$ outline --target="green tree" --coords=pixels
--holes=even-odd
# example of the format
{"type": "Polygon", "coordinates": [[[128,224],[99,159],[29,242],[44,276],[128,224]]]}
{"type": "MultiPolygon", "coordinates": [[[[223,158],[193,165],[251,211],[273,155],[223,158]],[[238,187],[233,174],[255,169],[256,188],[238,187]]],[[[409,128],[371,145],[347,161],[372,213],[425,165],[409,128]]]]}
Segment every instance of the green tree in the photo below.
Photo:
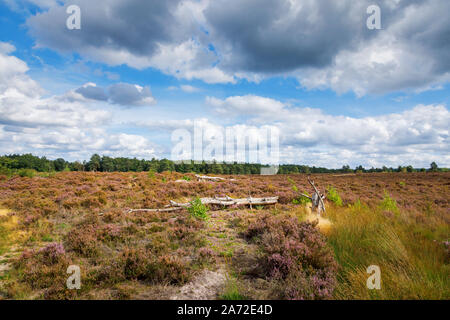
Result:
{"type": "Polygon", "coordinates": [[[53,162],[55,170],[58,171],[63,171],[65,169],[66,165],[66,161],[64,160],[65,159],[59,158],[57,159],[53,162]]]}
{"type": "Polygon", "coordinates": [[[430,171],[435,172],[439,171],[438,170],[438,165],[433,161],[430,165],[430,171]]]}
{"type": "Polygon", "coordinates": [[[101,167],[101,159],[99,155],[97,154],[95,154],[91,156],[90,160],[87,165],[90,171],[99,171],[101,167]]]}

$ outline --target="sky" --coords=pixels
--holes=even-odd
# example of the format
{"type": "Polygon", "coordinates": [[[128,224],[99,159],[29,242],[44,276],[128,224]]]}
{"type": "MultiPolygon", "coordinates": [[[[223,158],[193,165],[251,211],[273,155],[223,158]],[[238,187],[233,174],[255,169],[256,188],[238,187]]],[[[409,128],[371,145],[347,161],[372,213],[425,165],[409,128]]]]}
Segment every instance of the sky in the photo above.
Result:
{"type": "MultiPolygon", "coordinates": [[[[221,150],[228,133],[247,138],[248,144],[236,158],[248,161],[253,141],[275,131],[277,141],[269,147],[279,149],[273,162],[301,164],[339,168],[343,165],[373,167],[408,165],[427,168],[433,160],[441,167],[450,167],[450,100],[450,21],[446,13],[450,12],[450,2],[446,0],[343,0],[339,1],[323,0],[120,0],[100,1],[78,0],[1,0],[0,8],[0,154],[31,153],[52,159],[85,160],[94,154],[143,158],[167,158],[175,160],[181,135],[190,134],[190,142],[181,146],[194,149],[195,128],[200,128],[204,160],[221,159],[221,152],[209,150],[212,143],[221,150]],[[380,8],[380,28],[369,29],[366,21],[373,16],[366,8],[375,4],[380,8]],[[75,4],[80,10],[80,28],[67,28],[73,13],[65,10],[75,4]]],[[[259,157],[256,162],[269,162],[259,157]]]]}

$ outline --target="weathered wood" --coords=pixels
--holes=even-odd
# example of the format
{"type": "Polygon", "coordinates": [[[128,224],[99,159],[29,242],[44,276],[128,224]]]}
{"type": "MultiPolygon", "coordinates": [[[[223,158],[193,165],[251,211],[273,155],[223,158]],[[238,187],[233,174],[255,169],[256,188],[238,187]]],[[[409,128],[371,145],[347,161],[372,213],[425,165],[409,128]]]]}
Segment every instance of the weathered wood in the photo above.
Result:
{"type": "MultiPolygon", "coordinates": [[[[253,198],[252,197],[248,198],[235,199],[228,197],[222,198],[216,197],[214,198],[200,198],[201,203],[207,205],[207,204],[227,206],[236,205],[263,205],[274,204],[278,202],[278,197],[253,198]]],[[[172,206],[177,207],[188,207],[192,204],[188,203],[178,203],[171,200],[170,202],[172,206]]]]}
{"type": "MultiPolygon", "coordinates": [[[[227,197],[204,198],[200,198],[201,203],[207,205],[214,205],[227,206],[238,205],[236,206],[245,205],[265,205],[276,204],[278,201],[278,196],[273,197],[255,198],[244,198],[236,199],[226,196],[227,197]]],[[[135,212],[167,212],[179,210],[190,207],[191,203],[190,202],[184,203],[180,203],[170,200],[170,205],[168,205],[162,209],[130,209],[127,211],[128,213],[135,212]]]]}
{"type": "Polygon", "coordinates": [[[166,212],[177,211],[183,209],[182,207],[168,207],[170,208],[156,209],[130,209],[127,211],[128,213],[137,212],[166,212]]]}
{"type": "Polygon", "coordinates": [[[235,179],[227,179],[222,177],[218,177],[208,176],[194,175],[201,181],[205,180],[220,181],[235,181],[235,179]]]}
{"type": "Polygon", "coordinates": [[[323,200],[326,197],[323,195],[321,195],[314,184],[315,183],[308,178],[308,181],[313,187],[315,191],[315,192],[312,197],[313,209],[317,208],[317,211],[319,215],[320,215],[322,211],[325,212],[325,206],[323,200]]]}
{"type": "Polygon", "coordinates": [[[200,180],[211,180],[215,181],[222,180],[226,180],[225,178],[219,177],[208,176],[194,175],[200,180]]]}
{"type": "Polygon", "coordinates": [[[312,202],[312,197],[309,196],[305,194],[301,193],[299,193],[300,195],[311,200],[312,202]]]}

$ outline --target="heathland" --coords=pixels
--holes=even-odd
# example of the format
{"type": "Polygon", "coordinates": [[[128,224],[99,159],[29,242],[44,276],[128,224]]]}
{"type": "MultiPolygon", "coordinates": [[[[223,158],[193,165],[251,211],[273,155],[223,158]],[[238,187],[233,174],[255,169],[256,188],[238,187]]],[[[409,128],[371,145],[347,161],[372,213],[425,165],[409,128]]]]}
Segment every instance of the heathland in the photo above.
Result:
{"type": "Polygon", "coordinates": [[[326,211],[320,218],[310,211],[308,201],[298,193],[313,193],[305,174],[265,176],[255,175],[222,175],[228,180],[200,181],[191,173],[163,172],[66,172],[26,175],[0,176],[0,298],[9,299],[175,299],[180,298],[247,299],[450,299],[449,197],[450,172],[315,174],[311,175],[321,191],[327,190],[326,211]],[[244,207],[205,207],[196,198],[214,196],[237,198],[279,196],[276,205],[244,207]],[[170,200],[193,203],[190,209],[169,212],[128,212],[132,208],[164,208],[170,200]],[[379,266],[381,273],[381,290],[369,290],[366,285],[369,265],[379,266]],[[67,289],[67,268],[71,265],[79,266],[81,273],[81,289],[67,289]]]}

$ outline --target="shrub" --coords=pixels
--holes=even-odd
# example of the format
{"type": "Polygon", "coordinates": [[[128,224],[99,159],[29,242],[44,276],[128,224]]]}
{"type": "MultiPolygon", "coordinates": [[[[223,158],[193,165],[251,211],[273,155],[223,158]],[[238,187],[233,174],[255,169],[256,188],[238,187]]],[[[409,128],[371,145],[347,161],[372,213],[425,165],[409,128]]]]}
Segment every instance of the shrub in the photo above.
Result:
{"type": "Polygon", "coordinates": [[[65,240],[66,247],[71,250],[86,257],[93,257],[97,255],[99,251],[97,236],[97,227],[93,225],[82,225],[74,228],[66,235],[65,240]]]}
{"type": "Polygon", "coordinates": [[[246,239],[258,243],[263,253],[258,262],[263,272],[262,276],[274,281],[274,295],[280,299],[325,299],[331,297],[335,286],[337,267],[333,253],[326,243],[325,239],[315,227],[315,223],[299,222],[296,218],[283,215],[277,216],[264,215],[251,225],[245,233],[246,239]]]}
{"type": "Polygon", "coordinates": [[[327,198],[331,201],[336,205],[338,206],[342,206],[343,204],[342,200],[340,196],[335,188],[331,186],[328,186],[327,191],[327,198]]]}
{"type": "Polygon", "coordinates": [[[126,248],[122,253],[120,258],[123,268],[123,272],[126,279],[135,280],[133,279],[149,281],[153,283],[159,283],[180,284],[184,283],[190,279],[189,270],[188,266],[179,258],[177,256],[169,255],[156,256],[150,250],[142,248],[135,249],[133,248],[126,248]]]}
{"type": "MultiPolygon", "coordinates": [[[[306,205],[306,204],[311,202],[311,200],[310,199],[300,195],[296,199],[295,197],[292,201],[293,204],[306,205]]],[[[299,192],[298,187],[296,186],[294,181],[290,178],[288,178],[288,181],[291,183],[291,187],[294,192],[297,193],[299,192]]],[[[306,192],[305,192],[303,193],[309,196],[310,195],[306,192]]]]}
{"type": "Polygon", "coordinates": [[[380,204],[380,208],[383,210],[388,211],[394,213],[398,213],[398,209],[396,201],[390,197],[386,190],[382,201],[380,204]]]}
{"type": "Polygon", "coordinates": [[[65,256],[65,250],[62,244],[60,243],[52,243],[41,249],[38,252],[38,253],[42,259],[42,263],[46,264],[50,264],[50,265],[58,263],[61,259],[61,258],[65,256]]]}
{"type": "Polygon", "coordinates": [[[27,177],[32,178],[36,175],[36,171],[32,169],[21,169],[18,171],[18,175],[22,177],[27,177]]]}
{"type": "Polygon", "coordinates": [[[201,263],[214,263],[216,260],[216,254],[214,250],[208,247],[201,247],[198,251],[198,261],[201,263]]]}
{"type": "Polygon", "coordinates": [[[203,220],[207,220],[209,218],[207,214],[208,210],[208,208],[203,204],[199,198],[194,198],[190,203],[190,207],[187,208],[188,211],[193,217],[198,218],[203,220]]]}
{"type": "Polygon", "coordinates": [[[112,241],[121,239],[123,235],[122,232],[122,227],[118,225],[112,224],[106,224],[101,227],[99,231],[99,239],[103,240],[104,241],[112,241]]]}
{"type": "MultiPolygon", "coordinates": [[[[63,245],[59,243],[52,243],[39,250],[25,251],[19,259],[14,264],[14,268],[17,273],[17,280],[21,283],[33,289],[44,289],[43,294],[45,299],[61,299],[73,297],[77,294],[73,289],[72,292],[66,288],[67,268],[72,262],[67,256],[63,245]]],[[[14,288],[10,287],[9,295],[14,296],[14,288]]]]}

